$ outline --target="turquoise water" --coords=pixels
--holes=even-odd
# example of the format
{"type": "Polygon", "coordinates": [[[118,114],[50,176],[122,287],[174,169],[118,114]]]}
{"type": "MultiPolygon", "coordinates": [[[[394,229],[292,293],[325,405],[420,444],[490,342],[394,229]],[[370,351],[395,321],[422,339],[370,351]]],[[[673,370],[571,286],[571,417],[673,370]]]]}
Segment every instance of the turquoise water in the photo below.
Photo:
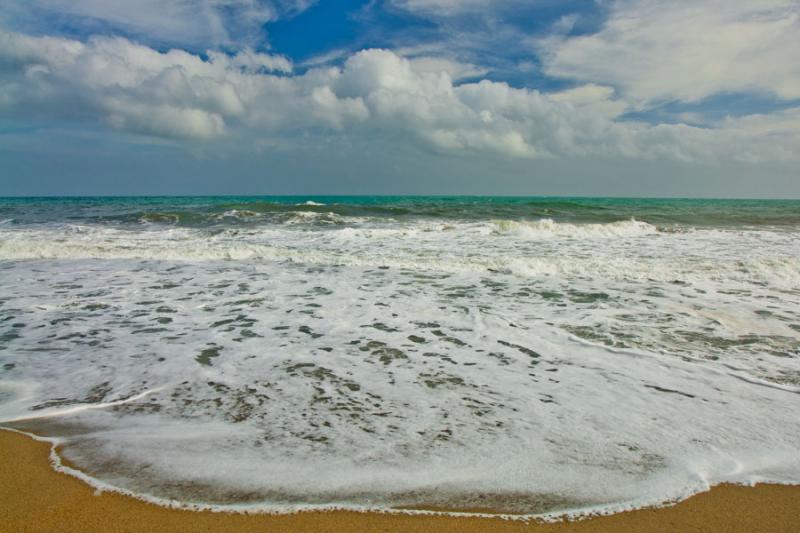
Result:
{"type": "Polygon", "coordinates": [[[682,199],[487,197],[339,196],[227,197],[93,197],[45,198],[0,198],[0,221],[21,224],[61,222],[120,224],[158,223],[197,226],[226,223],[260,223],[269,222],[284,213],[300,211],[333,213],[338,215],[407,218],[430,218],[462,220],[551,218],[556,221],[581,222],[613,222],[632,218],[653,224],[666,225],[672,224],[709,226],[762,225],[800,225],[800,200],[728,200],[682,199]],[[219,216],[239,211],[255,214],[249,218],[231,216],[224,221],[219,216]]]}

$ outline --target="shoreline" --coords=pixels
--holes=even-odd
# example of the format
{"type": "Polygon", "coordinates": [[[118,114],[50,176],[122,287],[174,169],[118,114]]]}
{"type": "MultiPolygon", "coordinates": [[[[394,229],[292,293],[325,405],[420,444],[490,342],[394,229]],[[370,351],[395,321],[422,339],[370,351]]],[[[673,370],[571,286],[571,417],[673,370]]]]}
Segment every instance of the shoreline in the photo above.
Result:
{"type": "Polygon", "coordinates": [[[187,530],[223,531],[347,531],[360,529],[370,531],[467,531],[507,532],[528,531],[540,532],[685,531],[800,531],[800,486],[763,484],[754,486],[720,485],[668,507],[648,508],[572,521],[549,522],[508,520],[501,517],[465,516],[446,514],[390,513],[347,511],[306,511],[290,514],[234,513],[192,510],[164,507],[117,492],[100,492],[80,479],[54,469],[50,462],[51,443],[13,430],[0,430],[0,531],[164,531],[187,530]]]}

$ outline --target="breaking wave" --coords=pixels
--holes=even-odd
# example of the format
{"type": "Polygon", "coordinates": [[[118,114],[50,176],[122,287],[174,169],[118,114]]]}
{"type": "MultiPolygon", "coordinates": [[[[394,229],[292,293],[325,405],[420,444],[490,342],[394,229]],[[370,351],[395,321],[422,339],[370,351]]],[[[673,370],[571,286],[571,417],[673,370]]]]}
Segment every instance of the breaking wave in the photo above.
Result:
{"type": "Polygon", "coordinates": [[[494,222],[495,232],[501,234],[510,233],[529,238],[600,238],[631,237],[655,234],[659,229],[648,223],[635,220],[622,221],[600,224],[596,223],[582,224],[560,223],[548,218],[532,221],[499,220],[494,222]]]}
{"type": "MultiPolygon", "coordinates": [[[[680,239],[702,249],[703,241],[692,234],[662,234],[652,225],[636,221],[601,224],[573,225],[544,220],[533,222],[493,222],[495,229],[487,233],[482,225],[453,226],[439,224],[373,228],[346,227],[324,231],[301,231],[276,227],[247,231],[228,229],[216,232],[178,228],[155,231],[132,231],[74,225],[56,230],[33,230],[0,232],[0,260],[75,259],[201,261],[264,261],[430,270],[445,272],[499,273],[527,277],[558,277],[566,279],[574,276],[607,279],[695,282],[706,280],[732,280],[790,285],[800,283],[800,257],[794,255],[705,257],[695,255],[670,257],[631,255],[631,247],[641,237],[661,238],[661,241],[645,241],[648,246],[672,246],[680,239]],[[619,238],[620,251],[596,249],[593,241],[619,238]],[[539,240],[555,242],[544,248],[524,249],[525,242],[539,240]],[[497,240],[497,236],[516,237],[517,247],[497,240]]],[[[326,215],[301,213],[299,219],[326,215]]],[[[334,218],[328,221],[335,227],[338,221],[334,218]]],[[[734,235],[723,235],[723,239],[733,239],[734,235]]]]}

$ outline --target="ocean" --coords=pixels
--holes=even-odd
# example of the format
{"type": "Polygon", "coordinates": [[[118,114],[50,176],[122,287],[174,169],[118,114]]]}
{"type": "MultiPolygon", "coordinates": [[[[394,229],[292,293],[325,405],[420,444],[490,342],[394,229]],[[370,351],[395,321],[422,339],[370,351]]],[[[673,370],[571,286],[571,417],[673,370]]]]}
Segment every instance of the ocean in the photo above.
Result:
{"type": "Polygon", "coordinates": [[[519,515],[558,516],[626,509],[678,500],[721,482],[800,482],[800,201],[463,197],[171,197],[163,198],[0,198],[0,424],[33,431],[56,441],[69,465],[99,487],[123,490],[156,502],[203,507],[284,511],[312,508],[486,510],[519,515]]]}

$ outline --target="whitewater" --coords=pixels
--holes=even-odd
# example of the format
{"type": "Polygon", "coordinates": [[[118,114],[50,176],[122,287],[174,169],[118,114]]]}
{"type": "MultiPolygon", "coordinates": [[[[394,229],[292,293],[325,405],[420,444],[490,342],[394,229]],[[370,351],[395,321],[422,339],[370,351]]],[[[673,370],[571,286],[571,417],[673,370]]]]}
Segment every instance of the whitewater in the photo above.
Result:
{"type": "Polygon", "coordinates": [[[459,198],[311,198],[0,199],[0,423],[57,441],[61,455],[90,482],[159,502],[202,507],[286,511],[311,508],[488,510],[522,516],[551,516],[620,510],[675,501],[722,482],[800,482],[800,202],[459,198]]]}

